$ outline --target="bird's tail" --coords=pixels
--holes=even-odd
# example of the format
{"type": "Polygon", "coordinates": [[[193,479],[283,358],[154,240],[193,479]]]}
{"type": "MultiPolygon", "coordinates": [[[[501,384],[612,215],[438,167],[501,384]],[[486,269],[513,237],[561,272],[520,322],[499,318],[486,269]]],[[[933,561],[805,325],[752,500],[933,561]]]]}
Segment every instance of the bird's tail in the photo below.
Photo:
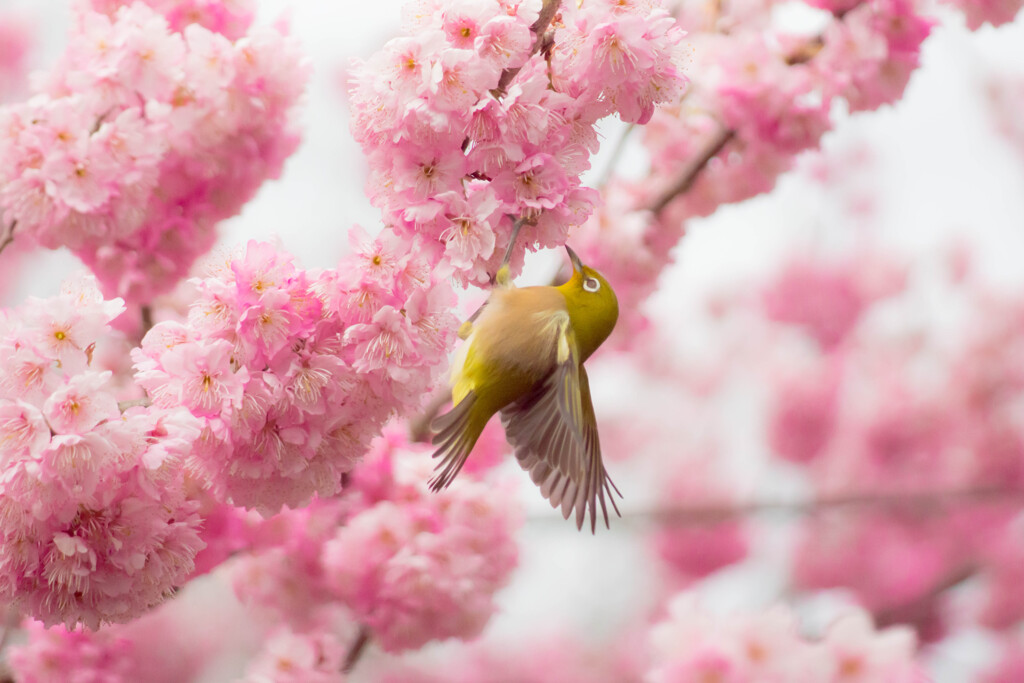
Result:
{"type": "Polygon", "coordinates": [[[435,469],[436,474],[430,481],[431,489],[435,492],[447,487],[460,471],[483,430],[490,416],[480,416],[479,410],[473,410],[477,403],[477,395],[470,390],[450,411],[436,418],[431,424],[431,429],[437,432],[432,441],[438,448],[432,456],[441,459],[435,469]]]}

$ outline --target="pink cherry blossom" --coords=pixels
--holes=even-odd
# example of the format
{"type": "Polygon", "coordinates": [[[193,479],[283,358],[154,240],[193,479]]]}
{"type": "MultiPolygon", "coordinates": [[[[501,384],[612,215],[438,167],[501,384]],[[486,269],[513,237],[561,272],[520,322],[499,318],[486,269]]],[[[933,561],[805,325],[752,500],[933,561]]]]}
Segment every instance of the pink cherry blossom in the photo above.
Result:
{"type": "Polygon", "coordinates": [[[655,664],[644,679],[653,683],[661,681],[700,681],[709,678],[738,682],[772,680],[792,682],[828,681],[832,683],[851,681],[891,681],[895,683],[918,683],[924,680],[923,670],[915,660],[915,641],[911,630],[903,628],[875,629],[870,620],[862,611],[854,610],[831,623],[820,642],[800,636],[795,615],[784,607],[777,607],[758,613],[723,616],[706,613],[691,594],[677,595],[669,604],[669,616],[651,630],[655,664]]]}
{"type": "Polygon", "coordinates": [[[39,621],[29,621],[26,625],[29,643],[11,648],[9,663],[19,680],[28,683],[50,683],[73,676],[73,680],[93,680],[114,683],[127,683],[132,680],[133,668],[130,658],[133,648],[131,642],[123,638],[107,638],[97,639],[91,632],[83,630],[69,630],[62,626],[46,629],[39,621]]]}
{"type": "Polygon", "coordinates": [[[152,1],[167,17],[144,5],[96,0],[106,14],[91,12],[85,3],[78,6],[69,48],[55,68],[39,81],[38,95],[28,103],[0,108],[0,120],[5,121],[0,148],[8,162],[0,174],[0,210],[18,225],[16,236],[48,248],[69,247],[94,271],[106,293],[140,304],[171,288],[213,243],[215,223],[236,213],[265,179],[275,177],[297,143],[291,113],[302,89],[307,70],[293,43],[279,32],[255,28],[243,36],[252,14],[245,3],[152,1]],[[223,37],[200,24],[208,24],[231,35],[223,37]]]}
{"type": "Polygon", "coordinates": [[[94,629],[103,623],[128,621],[162,601],[191,572],[194,555],[202,546],[194,504],[184,496],[182,459],[200,432],[195,420],[181,411],[137,408],[120,413],[109,371],[90,370],[95,342],[110,334],[109,322],[121,309],[120,301],[103,301],[93,283],[66,287],[62,295],[7,314],[7,334],[0,336],[0,349],[33,350],[37,371],[51,377],[47,383],[25,385],[16,371],[0,389],[0,409],[4,438],[0,442],[0,520],[0,596],[46,624],[84,625],[94,629]]]}
{"type": "Polygon", "coordinates": [[[240,679],[243,683],[343,683],[348,679],[341,671],[344,662],[345,646],[336,635],[329,632],[296,633],[281,627],[268,637],[262,651],[251,665],[244,678],[240,679]]]}
{"type": "MultiPolygon", "coordinates": [[[[647,121],[656,104],[677,98],[685,80],[680,70],[682,33],[663,9],[596,4],[579,11],[566,9],[565,20],[557,24],[552,58],[529,52],[537,41],[530,31],[538,10],[529,3],[485,2],[447,4],[419,3],[407,11],[406,29],[416,33],[390,41],[380,53],[354,69],[352,81],[353,133],[363,146],[372,167],[367,192],[399,235],[420,240],[433,260],[462,284],[488,282],[507,245],[514,217],[526,217],[535,225],[523,232],[519,243],[530,249],[563,244],[570,227],[582,224],[596,202],[593,193],[580,185],[579,175],[589,167],[589,155],[597,150],[596,120],[616,111],[629,121],[647,121]],[[510,82],[502,81],[502,74],[515,75],[510,82]],[[566,50],[580,43],[590,48],[566,50]]],[[[524,249],[516,246],[512,266],[518,267],[524,249]]]]}
{"type": "Polygon", "coordinates": [[[207,277],[194,281],[200,292],[187,324],[168,322],[154,326],[133,355],[137,379],[158,406],[184,405],[204,424],[202,435],[188,462],[217,499],[269,514],[307,503],[313,495],[332,496],[340,490],[342,476],[353,468],[382,424],[396,410],[407,410],[420,403],[424,389],[436,378],[455,325],[446,288],[432,277],[416,256],[398,253],[396,244],[385,235],[371,242],[365,240],[338,270],[312,274],[295,268],[290,256],[266,243],[251,242],[244,251],[207,277]],[[353,293],[343,284],[342,276],[359,279],[361,288],[353,293]]]}
{"type": "Polygon", "coordinates": [[[416,648],[431,640],[455,637],[465,639],[477,636],[494,610],[493,593],[505,583],[516,562],[516,549],[511,537],[518,518],[505,486],[460,480],[438,495],[428,492],[423,476],[430,465],[419,448],[405,454],[401,441],[394,442],[374,457],[378,467],[386,464],[391,471],[383,481],[376,478],[365,508],[359,511],[324,545],[322,558],[327,584],[336,598],[348,606],[388,652],[416,648]]]}
{"type": "MultiPolygon", "coordinates": [[[[255,7],[252,0],[140,0],[156,11],[165,16],[174,31],[183,32],[189,24],[197,24],[211,31],[225,35],[229,40],[235,40],[243,36],[254,19],[255,7]]],[[[132,4],[126,0],[89,0],[94,10],[111,16],[115,15],[119,8],[132,4]]]]}

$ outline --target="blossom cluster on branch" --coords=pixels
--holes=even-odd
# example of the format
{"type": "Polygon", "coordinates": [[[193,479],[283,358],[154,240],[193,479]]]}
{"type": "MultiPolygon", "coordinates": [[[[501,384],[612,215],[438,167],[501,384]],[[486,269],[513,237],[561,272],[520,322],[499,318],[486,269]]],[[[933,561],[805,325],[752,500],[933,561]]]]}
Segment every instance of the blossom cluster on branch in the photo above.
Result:
{"type": "Polygon", "coordinates": [[[516,218],[529,220],[513,252],[513,264],[520,263],[525,249],[563,245],[571,227],[584,223],[598,201],[596,193],[579,181],[599,143],[593,126],[602,118],[617,112],[623,120],[643,123],[650,119],[656,104],[676,100],[685,84],[681,71],[683,33],[659,3],[625,3],[602,0],[584,3],[536,3],[505,0],[465,0],[447,3],[432,0],[410,4],[406,12],[408,35],[388,42],[382,51],[354,70],[352,95],[353,133],[366,152],[371,169],[366,191],[395,233],[419,242],[460,283],[486,284],[503,257],[516,218]]]}
{"type": "Polygon", "coordinates": [[[914,289],[897,282],[874,307],[863,293],[866,281],[879,275],[878,258],[862,254],[852,261],[789,264],[765,290],[765,316],[816,341],[814,349],[775,373],[767,419],[768,442],[779,457],[801,465],[821,497],[855,491],[894,496],[893,504],[859,513],[836,511],[808,520],[795,555],[794,577],[799,586],[811,589],[842,586],[852,589],[865,606],[888,619],[916,624],[922,638],[940,638],[947,628],[940,595],[947,587],[975,574],[985,580],[976,605],[978,622],[1000,630],[1024,618],[1024,599],[1016,587],[1023,548],[1017,529],[1018,504],[997,498],[947,510],[941,515],[922,515],[914,503],[899,504],[898,497],[961,490],[1007,494],[1024,491],[1024,427],[1018,418],[1024,393],[1024,376],[1018,367],[1022,350],[1020,331],[1024,313],[1019,297],[998,296],[961,273],[945,284],[947,308],[960,308],[963,332],[953,339],[924,325],[881,335],[873,331],[873,310],[910,305],[914,289]]]}
{"type": "Polygon", "coordinates": [[[352,469],[386,419],[417,406],[435,382],[456,322],[449,311],[451,290],[431,274],[424,259],[384,235],[357,247],[336,270],[308,273],[295,267],[290,256],[268,243],[250,242],[244,253],[212,268],[210,276],[194,281],[198,293],[186,322],[165,321],[152,328],[134,353],[137,380],[157,406],[184,406],[201,422],[202,432],[189,454],[188,467],[219,500],[272,515],[282,508],[303,506],[314,494],[329,498],[341,489],[341,475],[352,469]]]}
{"type": "MultiPolygon", "coordinates": [[[[299,140],[293,121],[295,107],[305,84],[307,69],[294,41],[274,29],[256,28],[234,42],[223,35],[177,17],[182,32],[173,31],[165,17],[142,3],[119,8],[111,17],[79,5],[67,50],[54,69],[36,81],[37,95],[25,103],[0,108],[0,214],[15,236],[48,248],[69,247],[97,276],[105,295],[122,297],[131,305],[142,305],[174,286],[215,240],[215,223],[237,213],[266,179],[276,177],[299,140]]],[[[181,3],[160,3],[170,9],[181,3]]]]}
{"type": "Polygon", "coordinates": [[[235,574],[236,589],[244,598],[285,617],[288,622],[306,630],[324,623],[339,607],[371,633],[374,641],[389,653],[418,648],[432,640],[454,638],[469,639],[479,634],[495,609],[494,593],[506,583],[519,555],[514,536],[522,518],[509,486],[492,478],[484,482],[461,479],[443,492],[434,495],[426,485],[431,464],[425,446],[412,446],[401,432],[390,431],[377,441],[340,499],[318,503],[267,522],[263,531],[257,531],[256,552],[241,563],[235,574]]]}
{"type": "Polygon", "coordinates": [[[668,618],[654,627],[651,634],[654,664],[644,679],[649,683],[675,683],[681,681],[785,681],[789,683],[837,683],[879,681],[890,683],[922,683],[927,677],[915,658],[915,638],[910,628],[900,627],[876,630],[868,616],[858,610],[837,619],[819,641],[800,636],[796,616],[782,606],[754,614],[723,617],[706,613],[691,595],[682,594],[670,601],[668,618]]]}
{"type": "Polygon", "coordinates": [[[49,300],[32,300],[0,317],[0,567],[0,598],[46,623],[84,624],[95,629],[103,622],[122,622],[133,619],[171,594],[192,573],[194,557],[203,544],[198,535],[199,520],[194,503],[185,496],[183,461],[200,430],[196,419],[180,408],[132,408],[120,413],[111,372],[92,368],[95,342],[110,333],[109,322],[123,310],[121,301],[104,301],[94,283],[86,281],[49,300]]]}
{"type": "MultiPolygon", "coordinates": [[[[736,203],[771,190],[800,152],[817,147],[823,134],[832,128],[840,112],[870,111],[899,100],[920,61],[920,49],[935,20],[927,15],[931,7],[918,0],[823,0],[807,3],[821,11],[823,28],[814,35],[794,35],[778,27],[772,16],[778,2],[716,3],[689,0],[679,4],[677,19],[694,47],[689,90],[681,101],[659,109],[643,132],[643,145],[651,161],[648,173],[641,179],[613,176],[603,189],[605,200],[582,229],[575,247],[583,259],[615,282],[625,317],[620,323],[620,339],[629,339],[623,332],[644,324],[641,303],[654,289],[661,271],[672,261],[672,251],[693,219],[708,216],[723,204],[736,203]]],[[[953,3],[969,14],[972,29],[985,20],[997,25],[1013,17],[1021,2],[953,3]]]]}
{"type": "MultiPolygon", "coordinates": [[[[191,648],[179,624],[181,659],[156,674],[142,673],[158,651],[169,597],[203,573],[230,579],[255,633],[244,681],[341,681],[369,643],[389,655],[482,633],[519,558],[515,537],[523,516],[510,489],[486,470],[504,443],[495,431],[483,439],[463,476],[442,493],[429,492],[429,452],[386,424],[419,408],[438,382],[457,329],[452,286],[488,283],[519,225],[513,271],[529,250],[564,244],[572,228],[574,246],[616,285],[637,366],[698,403],[711,403],[739,373],[765,380],[762,441],[783,470],[823,499],[864,489],[898,498],[874,509],[821,513],[803,523],[793,554],[795,590],[846,587],[861,607],[813,640],[799,634],[793,613],[780,609],[749,617],[713,618],[687,597],[672,601],[645,654],[635,640],[602,655],[622,677],[649,680],[922,681],[914,636],[934,641],[956,622],[943,601],[952,587],[973,580],[972,623],[1005,632],[1024,618],[1018,505],[992,500],[949,510],[919,497],[955,489],[1014,494],[1024,490],[1024,429],[1020,423],[1022,306],[956,280],[976,314],[959,346],[920,330],[894,338],[872,326],[880,311],[910,296],[901,270],[867,252],[847,261],[797,261],[749,295],[714,304],[720,322],[741,316],[741,339],[724,339],[719,363],[680,371],[640,320],[641,307],[689,220],[770,189],[799,153],[818,145],[842,100],[849,111],[874,109],[901,97],[933,22],[916,0],[817,0],[821,31],[789,36],[772,23],[776,3],[681,3],[674,19],[658,0],[415,0],[405,10],[404,34],[352,70],[352,131],[369,158],[368,192],[386,226],[375,237],[353,227],[350,253],[333,269],[303,270],[280,245],[256,242],[193,267],[214,242],[216,222],[235,214],[298,145],[293,119],[309,70],[294,41],[279,30],[252,28],[255,4],[246,0],[79,0],[69,48],[56,68],[36,81],[36,98],[0,110],[0,236],[75,252],[99,280],[0,314],[0,596],[28,636],[6,658],[19,681],[49,680],[56,674],[103,680],[190,680],[214,659],[213,647],[191,648]],[[641,180],[612,177],[601,197],[580,180],[598,147],[597,122],[616,114],[626,124],[648,124],[649,175],[641,180]],[[102,348],[124,308],[162,320],[115,363],[102,348]],[[191,273],[181,312],[149,306],[191,273]],[[923,382],[935,360],[946,370],[923,382]]],[[[658,599],[753,554],[735,481],[680,459],[658,472],[659,500],[707,504],[706,524],[683,526],[669,514],[652,515],[651,546],[669,578],[658,599]]],[[[679,452],[683,401],[666,401],[657,413],[601,423],[608,457],[671,441],[679,452]]],[[[463,667],[468,677],[487,669],[537,678],[580,670],[582,645],[570,641],[549,670],[487,654],[463,667]]],[[[970,26],[1008,20],[1018,0],[963,4],[970,26]]],[[[1005,677],[1020,666],[1008,635],[1005,677]]],[[[728,448],[716,442],[705,449],[718,460],[728,448]]],[[[649,612],[632,635],[647,638],[649,612]]]]}

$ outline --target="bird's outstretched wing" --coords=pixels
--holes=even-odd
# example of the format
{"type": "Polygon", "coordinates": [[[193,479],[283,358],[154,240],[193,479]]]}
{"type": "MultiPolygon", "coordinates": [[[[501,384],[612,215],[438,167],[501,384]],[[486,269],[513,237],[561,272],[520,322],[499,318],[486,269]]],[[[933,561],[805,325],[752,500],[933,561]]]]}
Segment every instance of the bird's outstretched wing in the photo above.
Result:
{"type": "Polygon", "coordinates": [[[436,473],[430,482],[431,489],[436,492],[445,488],[451,483],[462,468],[481,431],[472,427],[473,407],[477,399],[476,394],[470,390],[462,400],[447,413],[436,418],[431,424],[431,429],[438,431],[432,442],[439,447],[432,457],[442,459],[435,469],[436,473]]]}
{"type": "Polygon", "coordinates": [[[509,443],[514,447],[517,460],[541,489],[542,494],[556,508],[560,507],[565,519],[575,510],[577,528],[581,529],[589,508],[592,532],[596,530],[597,507],[599,503],[607,527],[609,522],[606,498],[619,515],[613,496],[618,492],[603,466],[596,422],[586,373],[580,362],[578,349],[567,319],[559,331],[556,349],[557,356],[554,371],[530,393],[502,409],[501,417],[509,443]]]}

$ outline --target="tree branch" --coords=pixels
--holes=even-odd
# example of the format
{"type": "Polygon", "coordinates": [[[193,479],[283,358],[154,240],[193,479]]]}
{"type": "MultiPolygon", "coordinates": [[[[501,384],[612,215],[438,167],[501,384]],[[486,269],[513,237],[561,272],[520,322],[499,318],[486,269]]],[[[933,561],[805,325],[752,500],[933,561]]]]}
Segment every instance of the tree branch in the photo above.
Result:
{"type": "Polygon", "coordinates": [[[355,640],[349,650],[344,660],[342,672],[348,674],[358,661],[364,652],[370,640],[371,636],[369,628],[363,625],[360,628],[355,640]]]}
{"type": "MultiPolygon", "coordinates": [[[[545,34],[550,24],[554,18],[562,0],[544,0],[543,6],[536,21],[530,28],[536,37],[531,52],[531,56],[537,52],[545,43],[545,34]]],[[[500,76],[498,84],[491,92],[494,97],[498,99],[505,95],[507,88],[521,69],[522,66],[503,70],[500,76]]]]}
{"type": "Polygon", "coordinates": [[[418,443],[425,443],[430,441],[431,437],[431,433],[430,424],[437,415],[442,407],[451,399],[451,392],[442,390],[435,395],[428,403],[421,414],[409,422],[409,437],[411,442],[418,443]]]}
{"type": "Polygon", "coordinates": [[[18,221],[14,220],[0,234],[0,254],[13,242],[15,229],[18,221]]]}
{"type": "MultiPolygon", "coordinates": [[[[688,191],[709,161],[722,151],[729,141],[735,137],[736,131],[723,128],[710,142],[704,153],[690,165],[676,183],[667,190],[651,205],[650,211],[656,215],[660,214],[675,197],[688,191]]],[[[790,66],[804,64],[812,60],[821,50],[825,46],[824,36],[820,35],[812,38],[805,44],[789,55],[785,59],[786,64],[790,66]]],[[[849,8],[834,14],[835,21],[841,21],[848,12],[860,4],[859,2],[849,8]]]]}
{"type": "Polygon", "coordinates": [[[154,325],[153,314],[152,308],[148,305],[143,305],[140,309],[141,325],[142,329],[140,339],[145,336],[154,325]]]}
{"type": "MultiPolygon", "coordinates": [[[[966,505],[979,502],[1024,504],[1024,490],[995,487],[980,487],[957,490],[879,493],[873,492],[853,492],[820,497],[808,500],[784,501],[754,501],[743,503],[727,503],[684,506],[622,512],[622,518],[645,522],[682,525],[700,525],[716,523],[767,513],[802,515],[844,508],[888,507],[913,510],[918,513],[938,515],[946,514],[949,505],[966,505]]],[[[535,520],[561,520],[557,516],[530,517],[535,520]]]]}
{"type": "Polygon", "coordinates": [[[953,589],[969,580],[978,574],[980,568],[974,564],[968,563],[955,568],[946,576],[922,594],[911,600],[900,604],[887,606],[874,610],[873,615],[875,623],[879,628],[902,623],[920,623],[927,620],[929,615],[934,614],[935,602],[946,592],[953,589]]]}
{"type": "Polygon", "coordinates": [[[689,190],[701,172],[713,157],[719,154],[723,149],[736,135],[736,131],[722,127],[709,141],[702,154],[690,164],[680,178],[661,195],[648,209],[657,217],[673,199],[689,190]]]}

